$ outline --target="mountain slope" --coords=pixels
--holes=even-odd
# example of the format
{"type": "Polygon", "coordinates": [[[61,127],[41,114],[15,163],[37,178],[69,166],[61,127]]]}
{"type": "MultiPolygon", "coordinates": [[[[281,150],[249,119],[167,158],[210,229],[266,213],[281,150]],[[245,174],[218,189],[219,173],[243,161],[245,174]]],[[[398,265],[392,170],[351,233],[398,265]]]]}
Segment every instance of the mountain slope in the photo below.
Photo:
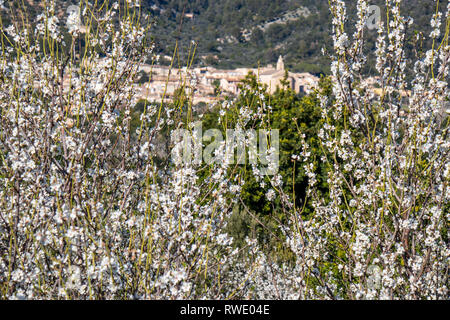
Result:
{"type": "MultiPolygon", "coordinates": [[[[287,66],[293,71],[320,73],[329,73],[329,63],[321,53],[321,48],[333,49],[330,35],[331,19],[327,0],[197,0],[193,1],[181,0],[143,0],[143,7],[151,12],[155,18],[156,24],[154,28],[155,39],[158,45],[158,50],[165,55],[172,55],[176,40],[182,57],[187,53],[191,41],[195,41],[198,47],[196,63],[214,65],[224,68],[232,68],[242,66],[250,66],[255,67],[259,64],[275,63],[279,55],[283,55],[287,66]]],[[[430,30],[429,22],[436,9],[436,0],[409,0],[404,2],[402,9],[403,15],[414,17],[414,24],[410,32],[411,38],[414,34],[422,32],[427,36],[430,30]]],[[[355,1],[347,1],[347,10],[353,18],[348,21],[348,27],[352,27],[356,21],[354,17],[356,13],[355,1]]],[[[376,30],[367,30],[369,37],[368,42],[371,49],[375,49],[376,30]]],[[[383,13],[385,6],[385,0],[374,0],[370,3],[379,5],[383,13]]],[[[449,0],[439,1],[441,10],[445,12],[449,0]]]]}
{"type": "MultiPolygon", "coordinates": [[[[150,14],[155,23],[151,30],[156,46],[157,53],[164,57],[173,55],[175,47],[178,48],[176,65],[185,65],[192,43],[196,44],[195,65],[212,65],[220,68],[253,67],[270,63],[276,63],[279,55],[283,55],[287,67],[293,72],[329,73],[329,61],[321,53],[322,48],[333,49],[330,35],[331,19],[327,0],[148,0],[141,0],[142,11],[150,14]]],[[[430,30],[430,19],[436,9],[436,0],[405,0],[401,12],[414,18],[414,25],[409,31],[410,36],[422,32],[427,36],[430,30]]],[[[42,10],[42,1],[24,0],[30,14],[33,15],[42,10]]],[[[349,15],[348,28],[354,26],[356,10],[354,0],[346,0],[349,15]]],[[[61,0],[55,2],[59,12],[63,14],[68,5],[79,3],[79,0],[61,0]]],[[[375,49],[376,30],[367,30],[370,51],[375,49]]],[[[379,5],[383,12],[386,0],[372,0],[371,4],[379,5]]],[[[440,0],[441,12],[447,6],[448,0],[440,0]]],[[[4,25],[8,23],[8,16],[3,9],[4,25]]],[[[412,42],[410,44],[409,58],[413,58],[412,42]]],[[[168,59],[163,58],[161,63],[169,63],[168,59]]],[[[18,1],[8,2],[16,7],[18,1]]],[[[425,42],[423,46],[428,47],[430,43],[425,42]]],[[[100,3],[107,0],[96,0],[100,3]]]]}

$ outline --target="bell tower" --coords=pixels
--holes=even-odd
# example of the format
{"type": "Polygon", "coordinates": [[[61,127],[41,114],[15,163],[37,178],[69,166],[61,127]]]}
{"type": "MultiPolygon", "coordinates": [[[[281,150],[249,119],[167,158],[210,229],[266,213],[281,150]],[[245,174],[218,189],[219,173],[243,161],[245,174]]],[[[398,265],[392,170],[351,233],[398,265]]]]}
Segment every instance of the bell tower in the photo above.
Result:
{"type": "Polygon", "coordinates": [[[284,70],[284,62],[282,57],[280,54],[277,64],[276,69],[277,71],[284,70]]]}

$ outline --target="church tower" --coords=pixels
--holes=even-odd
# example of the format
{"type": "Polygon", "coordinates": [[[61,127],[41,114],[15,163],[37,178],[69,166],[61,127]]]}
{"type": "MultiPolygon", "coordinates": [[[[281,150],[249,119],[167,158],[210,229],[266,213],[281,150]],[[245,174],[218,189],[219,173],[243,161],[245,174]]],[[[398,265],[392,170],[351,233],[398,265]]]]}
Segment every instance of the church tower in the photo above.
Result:
{"type": "Polygon", "coordinates": [[[276,70],[279,71],[281,70],[284,71],[284,62],[282,56],[280,55],[277,63],[276,70]]]}

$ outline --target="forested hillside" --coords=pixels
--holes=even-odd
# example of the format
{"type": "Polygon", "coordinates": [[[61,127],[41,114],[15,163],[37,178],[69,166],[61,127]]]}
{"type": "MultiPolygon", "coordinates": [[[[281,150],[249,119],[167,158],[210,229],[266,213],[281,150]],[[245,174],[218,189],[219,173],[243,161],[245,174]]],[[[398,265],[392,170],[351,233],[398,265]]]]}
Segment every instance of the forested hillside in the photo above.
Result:
{"type": "MultiPolygon", "coordinates": [[[[194,64],[199,65],[209,65],[222,68],[253,67],[270,63],[275,63],[279,55],[283,55],[286,65],[291,71],[329,74],[329,61],[322,53],[322,47],[330,51],[332,41],[330,37],[331,17],[327,0],[184,0],[141,0],[141,10],[150,14],[151,20],[154,24],[150,32],[155,42],[157,53],[161,55],[161,63],[170,63],[164,56],[172,56],[176,45],[178,49],[178,58],[176,64],[185,66],[190,46],[195,42],[196,50],[194,64]]],[[[427,36],[431,30],[429,23],[431,15],[436,11],[436,2],[429,0],[411,0],[403,4],[402,13],[414,18],[414,24],[409,32],[408,47],[413,48],[413,36],[421,32],[427,36]]],[[[348,27],[354,26],[356,12],[355,1],[345,0],[349,16],[348,27]]],[[[45,1],[25,0],[26,8],[32,15],[45,1]]],[[[61,17],[68,5],[78,3],[78,0],[57,1],[61,17]]],[[[375,49],[376,30],[365,29],[368,34],[369,48],[375,49]]],[[[372,0],[372,4],[379,5],[382,11],[386,9],[384,0],[372,0]]],[[[8,25],[9,17],[6,10],[1,10],[4,19],[3,24],[8,25]]],[[[447,6],[448,0],[440,1],[441,8],[447,6]]],[[[20,1],[12,1],[14,6],[19,6],[20,1]]],[[[409,55],[421,54],[410,50],[409,55]]],[[[111,5],[111,1],[97,1],[111,5]]]]}
{"type": "MultiPolygon", "coordinates": [[[[155,17],[154,36],[160,51],[168,55],[172,55],[176,40],[181,51],[187,51],[190,41],[195,41],[198,45],[196,62],[228,68],[243,66],[257,67],[258,62],[262,65],[275,62],[280,54],[284,56],[286,64],[292,71],[319,73],[329,73],[329,62],[322,54],[322,48],[331,49],[332,42],[330,37],[331,17],[327,0],[226,0],[222,1],[200,0],[193,1],[181,0],[145,0],[143,5],[150,10],[155,17]],[[302,14],[283,21],[282,18],[289,14],[295,15],[297,10],[302,10],[302,14]],[[192,12],[193,18],[189,17],[192,12]]],[[[412,0],[403,5],[403,13],[414,18],[414,24],[409,33],[412,36],[420,31],[427,35],[430,30],[429,21],[436,8],[435,0],[412,0]]],[[[349,15],[348,26],[354,25],[356,12],[355,1],[346,1],[349,15]]],[[[374,40],[378,32],[366,28],[373,50],[375,47],[374,40]]],[[[375,0],[371,3],[378,5],[385,11],[385,0],[375,0]]],[[[441,1],[440,6],[445,7],[448,1],[441,1]]]]}

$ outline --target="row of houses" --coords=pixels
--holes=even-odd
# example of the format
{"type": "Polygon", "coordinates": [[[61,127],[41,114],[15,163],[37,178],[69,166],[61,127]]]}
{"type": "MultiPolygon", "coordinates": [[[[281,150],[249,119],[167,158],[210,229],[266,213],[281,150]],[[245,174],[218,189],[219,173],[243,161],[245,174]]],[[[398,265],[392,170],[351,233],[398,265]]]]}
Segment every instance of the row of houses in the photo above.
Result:
{"type": "Polygon", "coordinates": [[[308,73],[298,73],[286,72],[282,57],[280,56],[276,66],[269,65],[258,69],[252,68],[239,68],[231,70],[227,70],[217,69],[213,67],[183,68],[171,68],[166,66],[154,65],[143,65],[140,70],[149,75],[149,81],[139,85],[141,98],[159,101],[162,97],[171,98],[178,88],[182,86],[190,92],[187,93],[192,95],[194,104],[200,102],[213,102],[222,98],[226,95],[235,95],[239,94],[239,83],[251,72],[258,76],[260,82],[266,85],[270,93],[275,92],[276,88],[281,86],[281,81],[286,78],[288,85],[292,89],[299,93],[309,93],[313,88],[317,86],[319,79],[315,76],[308,73]]]}

